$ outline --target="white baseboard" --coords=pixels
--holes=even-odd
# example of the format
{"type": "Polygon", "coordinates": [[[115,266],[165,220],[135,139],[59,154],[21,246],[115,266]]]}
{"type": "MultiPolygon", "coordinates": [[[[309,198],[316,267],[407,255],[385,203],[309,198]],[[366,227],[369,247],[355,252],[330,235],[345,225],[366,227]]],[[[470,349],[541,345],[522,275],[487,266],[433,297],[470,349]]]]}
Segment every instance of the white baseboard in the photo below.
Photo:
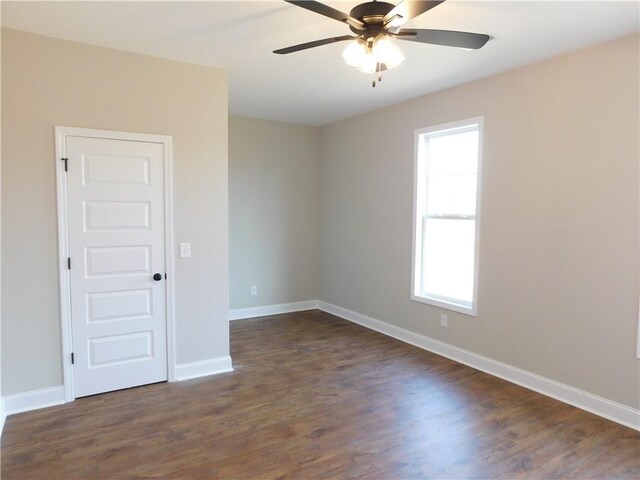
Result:
{"type": "Polygon", "coordinates": [[[4,403],[1,397],[0,400],[0,437],[1,437],[6,418],[5,410],[4,407],[4,403]]]}
{"type": "Polygon", "coordinates": [[[229,321],[272,315],[309,310],[318,309],[318,300],[311,300],[307,301],[263,306],[239,309],[234,309],[229,311],[229,321]]]}
{"type": "Polygon", "coordinates": [[[326,302],[319,301],[319,309],[423,349],[440,355],[553,398],[621,424],[640,431],[640,411],[627,406],[530,372],[413,332],[326,302]]]}
{"type": "Polygon", "coordinates": [[[65,403],[65,392],[63,386],[57,386],[48,388],[30,391],[6,396],[2,397],[2,408],[3,418],[10,415],[47,407],[63,404],[65,403]]]}
{"type": "MultiPolygon", "coordinates": [[[[65,395],[64,386],[58,386],[36,390],[5,396],[0,399],[0,434],[1,434],[6,417],[10,415],[48,407],[63,404],[65,403],[65,395]]],[[[185,380],[220,373],[232,371],[232,362],[230,356],[226,356],[207,360],[177,365],[176,366],[176,381],[185,380]]]]}
{"type": "Polygon", "coordinates": [[[197,378],[221,373],[233,371],[232,364],[232,360],[230,356],[225,356],[206,360],[176,365],[175,371],[176,373],[176,380],[179,381],[197,378]]]}

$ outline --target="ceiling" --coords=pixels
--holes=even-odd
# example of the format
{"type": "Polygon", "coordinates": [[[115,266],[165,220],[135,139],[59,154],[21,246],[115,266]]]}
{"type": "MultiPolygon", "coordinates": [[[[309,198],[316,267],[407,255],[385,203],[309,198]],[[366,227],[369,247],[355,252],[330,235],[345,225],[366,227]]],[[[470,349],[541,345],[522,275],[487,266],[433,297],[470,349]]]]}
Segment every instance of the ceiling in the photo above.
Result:
{"type": "MultiPolygon", "coordinates": [[[[4,0],[2,4],[2,26],[60,38],[225,69],[229,78],[229,107],[232,114],[312,125],[321,125],[588,46],[636,32],[639,28],[639,2],[551,1],[480,1],[466,2],[450,0],[406,24],[406,27],[461,30],[490,34],[495,38],[479,51],[471,51],[407,42],[397,42],[407,59],[396,69],[385,72],[383,80],[375,89],[371,87],[372,75],[362,73],[344,63],[340,55],[347,43],[335,44],[282,56],[271,53],[275,49],[317,39],[350,33],[345,25],[281,1],[120,2],[37,2],[4,0]]],[[[347,13],[358,1],[330,1],[324,2],[347,13]]]]}

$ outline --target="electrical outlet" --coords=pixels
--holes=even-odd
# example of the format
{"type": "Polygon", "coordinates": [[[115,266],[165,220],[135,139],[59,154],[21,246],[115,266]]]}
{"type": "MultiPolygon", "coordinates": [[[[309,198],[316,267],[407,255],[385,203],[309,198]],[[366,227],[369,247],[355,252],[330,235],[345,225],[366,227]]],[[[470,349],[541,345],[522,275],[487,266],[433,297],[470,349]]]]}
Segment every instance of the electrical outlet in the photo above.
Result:
{"type": "Polygon", "coordinates": [[[440,323],[441,327],[445,327],[445,329],[448,325],[448,315],[444,314],[441,314],[440,317],[440,323]]]}
{"type": "Polygon", "coordinates": [[[252,296],[256,296],[258,292],[258,287],[254,285],[255,286],[251,286],[251,294],[252,296]]]}

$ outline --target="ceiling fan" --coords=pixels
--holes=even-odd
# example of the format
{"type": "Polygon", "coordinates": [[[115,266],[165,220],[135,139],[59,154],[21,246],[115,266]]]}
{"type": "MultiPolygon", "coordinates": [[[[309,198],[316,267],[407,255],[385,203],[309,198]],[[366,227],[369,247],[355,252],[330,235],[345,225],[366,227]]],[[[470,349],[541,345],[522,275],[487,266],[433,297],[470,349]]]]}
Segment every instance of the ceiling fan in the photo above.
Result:
{"type": "MultiPolygon", "coordinates": [[[[394,39],[469,49],[480,49],[492,38],[488,35],[475,33],[445,30],[402,28],[403,24],[437,6],[446,0],[404,0],[395,5],[382,1],[374,0],[357,5],[347,14],[314,0],[284,0],[289,3],[336,20],[348,25],[353,34],[322,39],[275,50],[275,54],[287,54],[333,43],[352,40],[342,54],[346,63],[368,73],[374,73],[378,81],[382,80],[381,72],[394,67],[404,61],[404,56],[398,47],[393,43],[394,39]]],[[[372,85],[376,86],[375,78],[372,85]]]]}

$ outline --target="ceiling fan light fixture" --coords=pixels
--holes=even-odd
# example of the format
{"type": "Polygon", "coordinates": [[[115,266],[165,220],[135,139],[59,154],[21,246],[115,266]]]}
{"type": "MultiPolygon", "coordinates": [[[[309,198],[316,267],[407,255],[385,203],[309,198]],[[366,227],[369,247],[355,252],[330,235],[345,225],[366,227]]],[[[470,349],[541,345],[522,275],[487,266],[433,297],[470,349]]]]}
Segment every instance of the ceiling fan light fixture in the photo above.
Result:
{"type": "Polygon", "coordinates": [[[350,43],[343,52],[343,58],[348,65],[352,66],[365,73],[374,73],[380,70],[378,65],[384,65],[386,70],[394,67],[400,64],[405,58],[400,49],[394,44],[389,36],[384,35],[380,35],[374,40],[366,40],[359,38],[350,43]]]}
{"type": "Polygon", "coordinates": [[[356,68],[361,71],[367,73],[375,73],[377,70],[378,59],[374,52],[371,48],[367,48],[366,52],[360,64],[356,65],[356,68]]]}
{"type": "Polygon", "coordinates": [[[366,43],[363,39],[359,38],[349,44],[345,49],[342,54],[344,61],[349,65],[358,68],[365,63],[368,49],[366,43]]]}
{"type": "Polygon", "coordinates": [[[402,52],[393,42],[389,36],[381,35],[374,41],[373,50],[375,56],[378,62],[386,65],[387,69],[394,68],[404,61],[405,58],[402,52]]]}

